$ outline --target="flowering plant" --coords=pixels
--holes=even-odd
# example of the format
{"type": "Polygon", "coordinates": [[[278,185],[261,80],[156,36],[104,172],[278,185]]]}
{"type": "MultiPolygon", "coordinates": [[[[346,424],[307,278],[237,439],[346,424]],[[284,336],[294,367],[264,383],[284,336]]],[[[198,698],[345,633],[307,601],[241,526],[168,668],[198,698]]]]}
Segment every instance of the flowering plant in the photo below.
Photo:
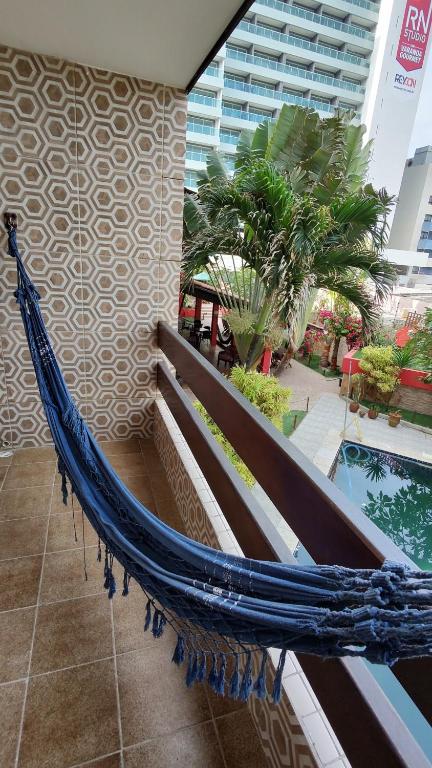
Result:
{"type": "Polygon", "coordinates": [[[307,354],[311,354],[316,344],[320,342],[324,335],[323,330],[316,328],[308,328],[305,333],[304,339],[303,340],[302,347],[307,354]]]}
{"type": "Polygon", "coordinates": [[[342,314],[329,310],[321,310],[319,314],[320,319],[323,324],[327,334],[335,338],[346,337],[347,343],[349,349],[361,345],[362,329],[362,323],[361,318],[346,314],[342,314]]]}

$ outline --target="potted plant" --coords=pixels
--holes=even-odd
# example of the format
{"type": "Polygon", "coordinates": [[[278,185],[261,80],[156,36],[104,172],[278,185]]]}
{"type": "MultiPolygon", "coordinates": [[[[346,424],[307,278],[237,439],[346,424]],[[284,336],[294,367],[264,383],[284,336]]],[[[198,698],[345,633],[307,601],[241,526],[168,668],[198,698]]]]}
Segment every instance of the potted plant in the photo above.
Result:
{"type": "Polygon", "coordinates": [[[388,422],[389,426],[393,427],[397,427],[399,425],[401,418],[401,413],[398,411],[392,411],[394,412],[389,412],[388,417],[388,422]]]}
{"type": "Polygon", "coordinates": [[[379,412],[375,404],[373,406],[368,409],[368,417],[373,420],[377,418],[379,414],[379,412]]]}

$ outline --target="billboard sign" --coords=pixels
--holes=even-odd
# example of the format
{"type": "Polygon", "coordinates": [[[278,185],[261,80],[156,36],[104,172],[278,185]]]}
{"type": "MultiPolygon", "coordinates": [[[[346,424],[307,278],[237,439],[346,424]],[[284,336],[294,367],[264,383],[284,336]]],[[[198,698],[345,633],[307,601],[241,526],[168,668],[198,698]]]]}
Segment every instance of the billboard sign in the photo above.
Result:
{"type": "Polygon", "coordinates": [[[407,0],[402,25],[397,51],[396,58],[401,67],[408,72],[421,69],[423,67],[432,20],[432,0],[407,0]]]}

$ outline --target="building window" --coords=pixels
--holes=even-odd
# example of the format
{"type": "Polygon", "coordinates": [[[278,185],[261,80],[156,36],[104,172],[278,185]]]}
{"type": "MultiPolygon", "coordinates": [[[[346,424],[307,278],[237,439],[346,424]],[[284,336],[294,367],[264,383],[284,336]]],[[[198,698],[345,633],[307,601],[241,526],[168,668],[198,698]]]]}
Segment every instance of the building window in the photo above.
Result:
{"type": "Polygon", "coordinates": [[[196,171],[186,170],[185,175],[184,183],[185,187],[192,189],[197,189],[198,175],[196,171]]]}
{"type": "Polygon", "coordinates": [[[426,214],[424,220],[426,222],[431,222],[432,220],[432,214],[426,214]]]}
{"type": "Polygon", "coordinates": [[[215,125],[214,121],[204,118],[192,116],[187,119],[187,130],[200,133],[213,134],[215,133],[215,125]]]}
{"type": "Polygon", "coordinates": [[[430,203],[428,204],[432,204],[432,194],[429,198],[428,202],[430,203]]]}
{"type": "Polygon", "coordinates": [[[225,128],[220,128],[220,140],[222,143],[237,144],[241,133],[242,132],[231,129],[225,128]]]}

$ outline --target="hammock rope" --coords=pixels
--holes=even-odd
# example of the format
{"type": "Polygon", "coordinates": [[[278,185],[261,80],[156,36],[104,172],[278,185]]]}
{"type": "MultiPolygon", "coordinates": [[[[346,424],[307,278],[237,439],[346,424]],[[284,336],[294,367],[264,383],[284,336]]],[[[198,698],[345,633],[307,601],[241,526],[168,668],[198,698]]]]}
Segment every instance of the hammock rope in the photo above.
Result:
{"type": "Polygon", "coordinates": [[[323,657],[355,656],[390,665],[398,659],[432,655],[432,574],[410,569],[404,564],[387,562],[379,569],[353,569],[337,566],[306,566],[253,560],[232,555],[210,548],[171,529],[142,505],[116,475],[80,414],[67,388],[52,348],[39,306],[40,297],[25,268],[17,246],[15,224],[8,221],[8,253],[17,260],[17,289],[14,294],[19,306],[42,402],[57,454],[63,500],[66,505],[70,490],[98,535],[97,559],[104,562],[104,586],[111,600],[117,590],[114,568],[115,560],[123,567],[122,596],[127,596],[132,577],[138,583],[147,597],[143,628],[159,638],[168,624],[175,630],[177,640],[172,659],[177,665],[186,664],[186,685],[206,680],[215,692],[246,701],[252,692],[259,698],[266,697],[266,670],[269,648],[281,649],[272,692],[273,701],[280,701],[286,650],[316,654],[323,657]],[[260,654],[258,675],[254,681],[252,658],[255,652],[260,654]]]}

